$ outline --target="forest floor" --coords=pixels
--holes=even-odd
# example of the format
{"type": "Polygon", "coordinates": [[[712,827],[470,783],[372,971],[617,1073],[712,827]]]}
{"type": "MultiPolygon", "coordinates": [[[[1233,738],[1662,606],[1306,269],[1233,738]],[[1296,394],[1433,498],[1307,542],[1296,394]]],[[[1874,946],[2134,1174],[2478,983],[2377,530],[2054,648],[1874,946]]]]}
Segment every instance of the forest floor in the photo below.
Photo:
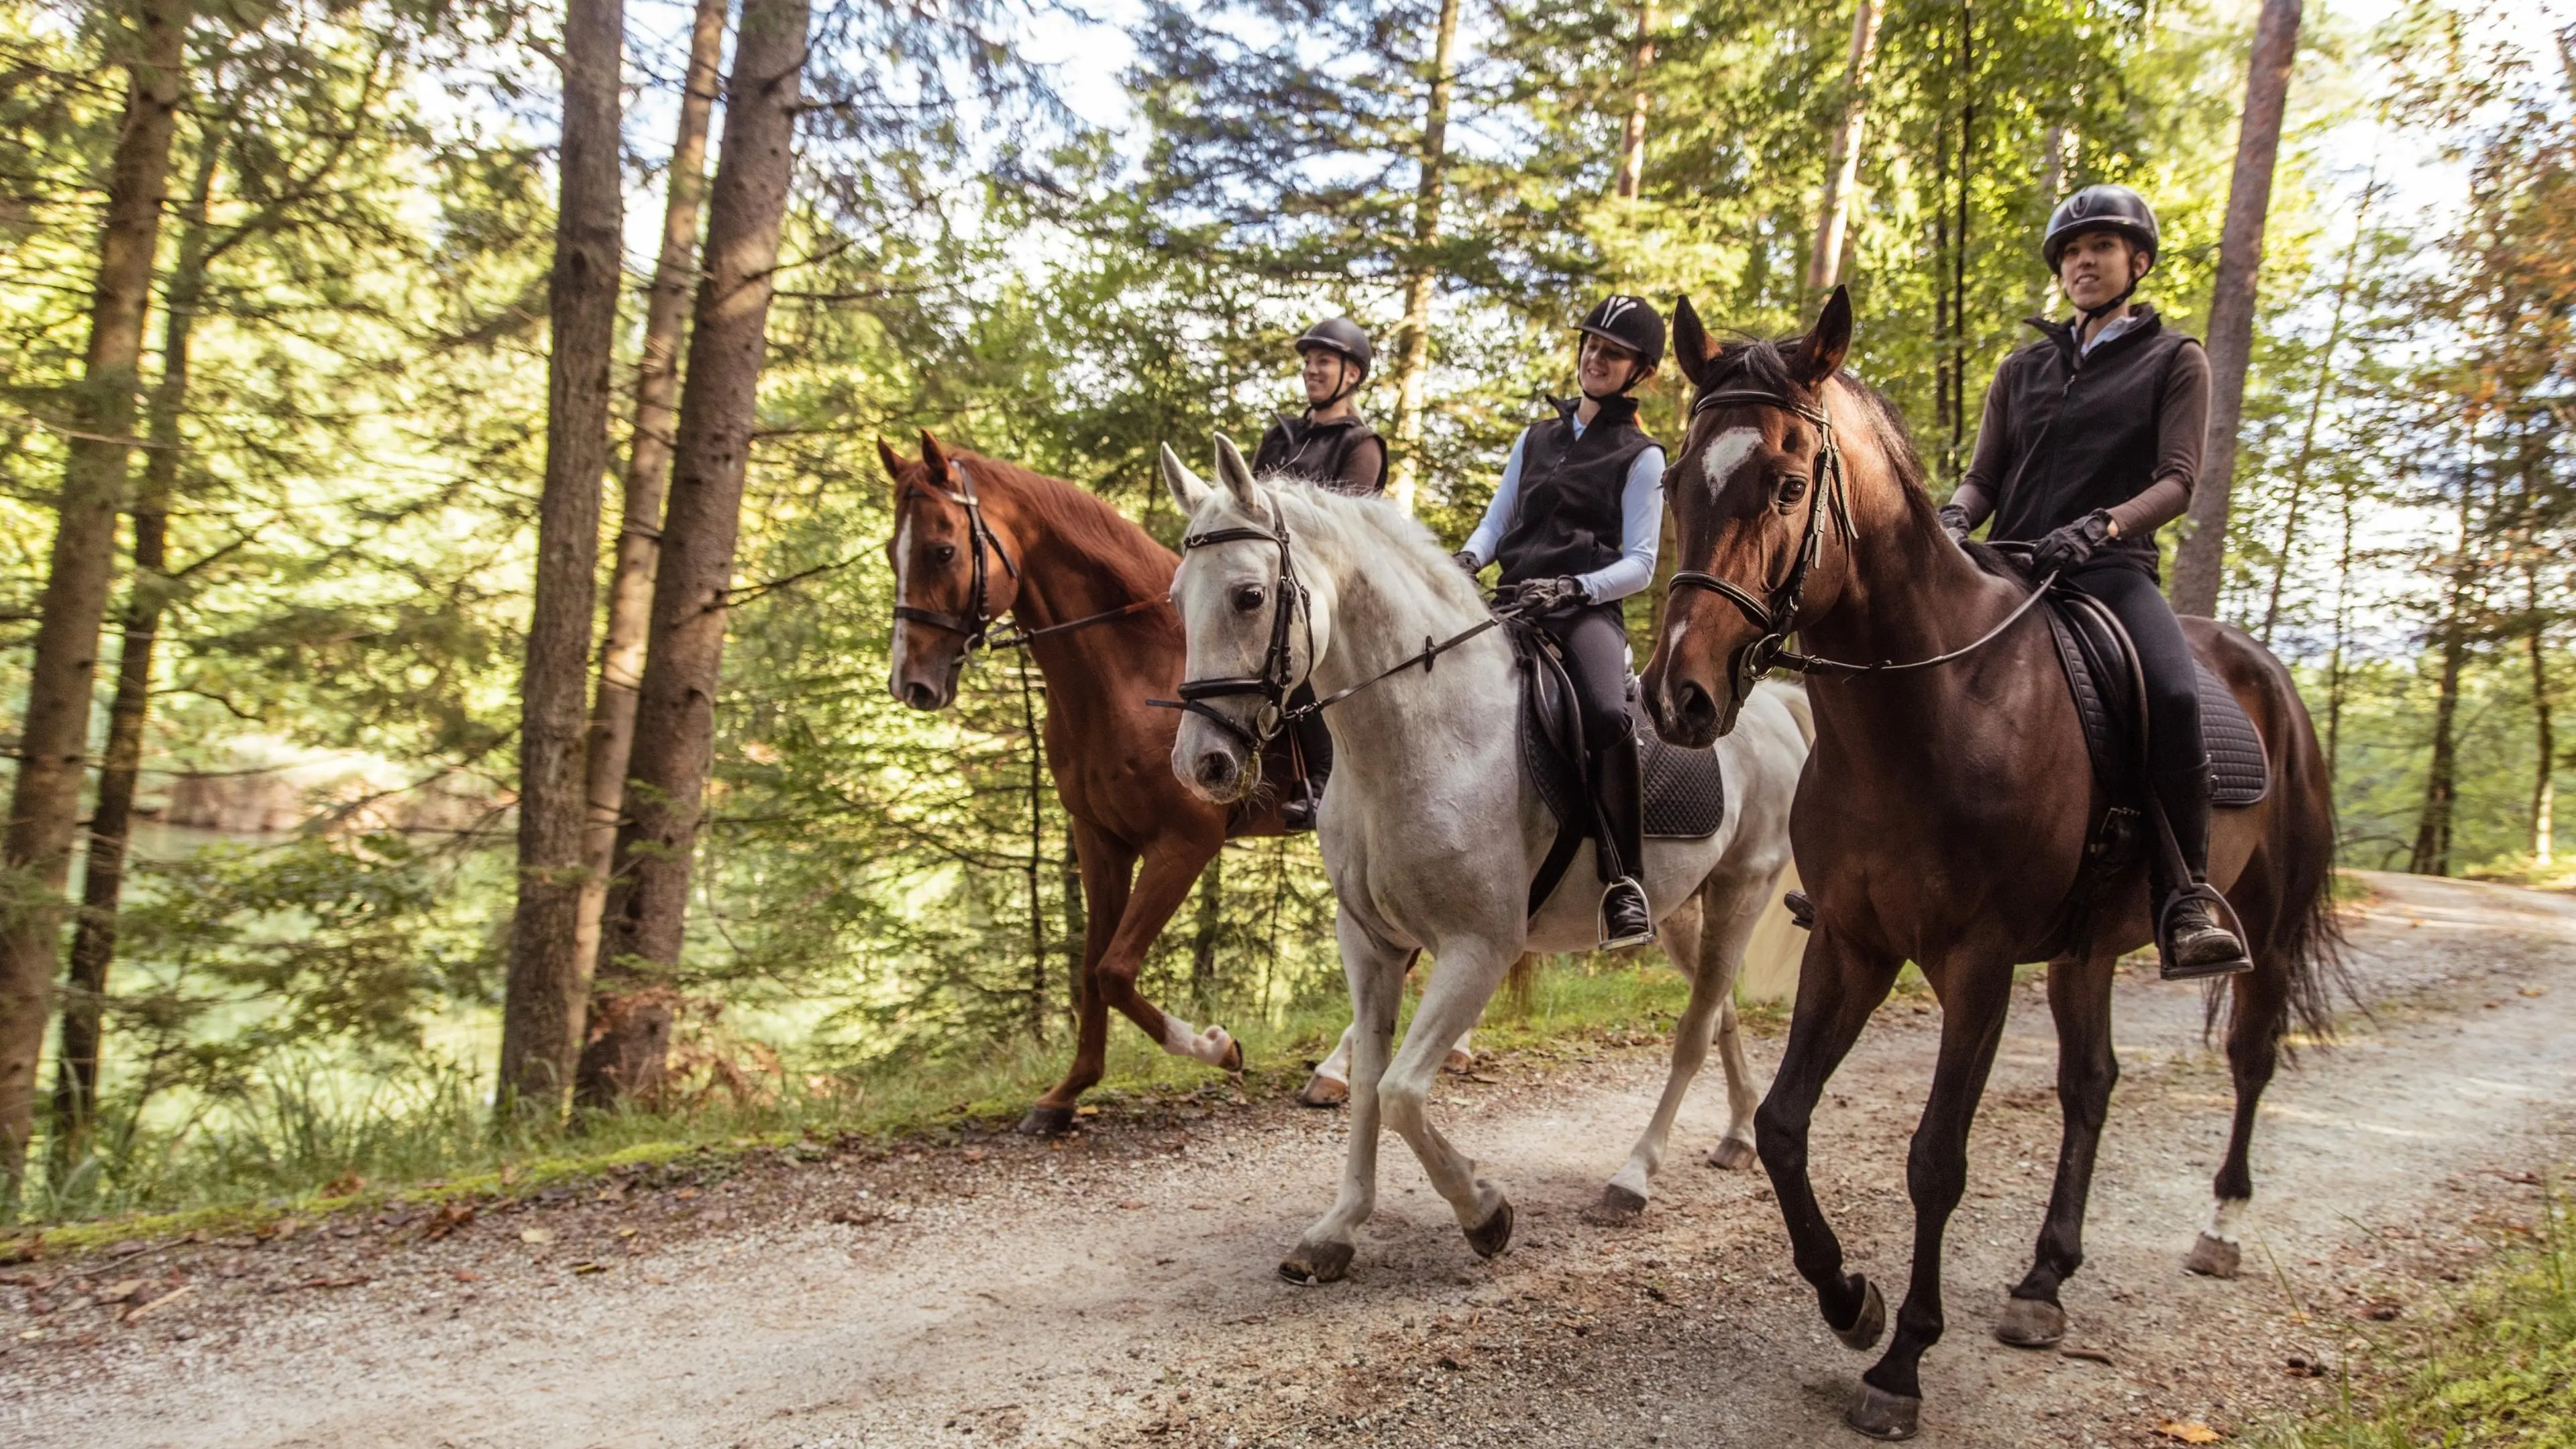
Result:
{"type": "MultiPolygon", "coordinates": [[[[1609,1228],[1582,1217],[1643,1121],[1662,1076],[1662,1046],[1640,1038],[1496,1060],[1442,1082],[1434,1117],[1510,1191],[1520,1218],[1508,1253],[1479,1262],[1398,1141],[1383,1150],[1381,1203],[1349,1282],[1299,1289],[1274,1276],[1276,1259],[1332,1197],[1345,1137],[1342,1114],[1238,1099],[1229,1087],[1095,1117],[1060,1143],[956,1133],[889,1150],[873,1145],[681,1160],[483,1209],[397,1208],[214,1241],[128,1245],[0,1272],[0,1439],[13,1445],[826,1446],[922,1444],[1855,1445],[1837,1419],[1865,1360],[1831,1341],[1796,1276],[1762,1175],[1702,1165],[1723,1124],[1723,1090],[1704,1077],[1643,1219],[1609,1228]]],[[[2276,1082],[2263,1107],[2244,1275],[2226,1282],[2183,1273],[2228,1123],[2224,1062],[2201,1045],[2199,993],[2126,972],[2117,990],[2122,1068],[2092,1203],[2085,1268],[2065,1289],[2070,1353],[2014,1351],[1989,1337],[1989,1318],[2028,1259],[2058,1144],[2053,1041],[2037,982],[2023,985],[1975,1136],[1970,1189],[1948,1249],[1950,1336],[1927,1357],[1924,1443],[1958,1445],[2170,1444],[2203,1423],[2226,1435],[2331,1402],[2347,1369],[2364,1375],[2541,1214],[2542,1177],[2576,1154],[2576,898],[2461,882],[2377,875],[2349,914],[2353,966],[2372,1011],[2276,1082]]],[[[1920,992],[1893,999],[1832,1085],[1813,1146],[1820,1191],[1858,1267],[1896,1292],[1910,1228],[1901,1163],[1937,1041],[1938,1007],[1920,992]]],[[[1752,1043],[1758,1073],[1777,1060],[1775,1037],[1752,1043]]]]}

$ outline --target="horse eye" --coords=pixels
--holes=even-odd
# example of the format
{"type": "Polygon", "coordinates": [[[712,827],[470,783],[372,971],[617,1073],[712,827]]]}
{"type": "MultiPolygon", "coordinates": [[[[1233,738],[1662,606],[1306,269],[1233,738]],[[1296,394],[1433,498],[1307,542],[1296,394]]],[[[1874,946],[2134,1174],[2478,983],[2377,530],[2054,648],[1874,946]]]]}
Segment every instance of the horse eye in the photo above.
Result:
{"type": "Polygon", "coordinates": [[[957,552],[955,546],[947,544],[938,544],[929,548],[929,557],[934,564],[945,565],[953,561],[957,552]]]}
{"type": "Polygon", "coordinates": [[[1780,479],[1778,486],[1778,499],[1783,505],[1794,504],[1802,499],[1807,487],[1808,479],[1800,475],[1786,475],[1780,479]]]}
{"type": "Polygon", "coordinates": [[[1251,612],[1260,608],[1264,601],[1265,593],[1259,585],[1243,585],[1234,590],[1233,599],[1234,607],[1240,612],[1251,612]]]}

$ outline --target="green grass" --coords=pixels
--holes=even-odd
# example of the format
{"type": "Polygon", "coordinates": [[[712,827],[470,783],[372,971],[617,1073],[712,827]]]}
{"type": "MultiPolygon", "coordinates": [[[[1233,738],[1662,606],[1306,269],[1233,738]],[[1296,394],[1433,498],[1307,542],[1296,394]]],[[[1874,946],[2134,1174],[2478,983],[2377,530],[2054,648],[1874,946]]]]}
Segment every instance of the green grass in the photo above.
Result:
{"type": "MultiPolygon", "coordinates": [[[[749,1099],[713,1093],[681,1110],[591,1115],[573,1133],[495,1134],[480,1087],[460,1074],[353,1091],[324,1071],[275,1075],[252,1096],[170,1134],[143,1133],[53,1189],[31,1191],[16,1238],[0,1239],[0,1257],[73,1252],[131,1239],[239,1231],[266,1223],[388,1202],[517,1195],[568,1179],[700,1153],[722,1155],[820,1142],[887,1141],[938,1131],[1006,1129],[1063,1070],[1071,1048],[1061,1032],[1042,1044],[1018,1038],[973,1055],[887,1062],[854,1074],[771,1073],[749,1099]]],[[[1599,1046],[1660,1043],[1687,998],[1686,982],[1651,953],[1634,962],[1571,957],[1538,970],[1525,997],[1499,994],[1478,1034],[1478,1052],[1548,1059],[1599,1046]]],[[[1162,1053],[1114,1018],[1107,1077],[1084,1101],[1108,1116],[1183,1095],[1230,1100],[1234,1085],[1201,1065],[1162,1053]]],[[[1274,1021],[1228,1024],[1246,1049],[1245,1100],[1285,1095],[1303,1082],[1309,1062],[1329,1051],[1348,1017],[1321,1001],[1274,1021]]],[[[1786,1019],[1780,1007],[1748,1009],[1755,1030],[1786,1019]]]]}
{"type": "Polygon", "coordinates": [[[2576,1445],[2576,1217],[2553,1186],[2544,1189],[2543,1219],[2532,1241],[2510,1252],[2405,1344],[2395,1345],[2391,1363],[2365,1378],[2344,1381],[2331,1409],[2253,1440],[2280,1449],[2397,1449],[2402,1446],[2576,1445]]]}

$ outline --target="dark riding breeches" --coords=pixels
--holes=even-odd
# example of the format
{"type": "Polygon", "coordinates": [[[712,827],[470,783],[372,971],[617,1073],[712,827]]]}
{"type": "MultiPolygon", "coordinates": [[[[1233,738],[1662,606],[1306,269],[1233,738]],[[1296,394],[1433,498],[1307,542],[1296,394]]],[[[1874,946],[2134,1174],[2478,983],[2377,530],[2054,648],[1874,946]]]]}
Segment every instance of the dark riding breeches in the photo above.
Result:
{"type": "Polygon", "coordinates": [[[2164,809],[2186,861],[2196,876],[2205,872],[2208,824],[2208,762],[2201,729],[2201,713],[2193,656],[2176,616],[2152,575],[2133,565],[2096,563],[2060,582],[2105,604],[2120,621],[2136,649],[2147,696],[2149,781],[2164,809]]]}
{"type": "MultiPolygon", "coordinates": [[[[1333,756],[1329,730],[1320,710],[1300,718],[1291,725],[1306,777],[1318,791],[1331,771],[1333,756]]],[[[1316,698],[1311,684],[1299,684],[1287,697],[1287,708],[1294,709],[1311,705],[1316,698]]]]}
{"type": "Polygon", "coordinates": [[[1575,689],[1587,750],[1597,751],[1631,736],[1632,726],[1626,704],[1627,639],[1622,608],[1614,603],[1587,606],[1538,620],[1539,625],[1559,646],[1575,689]]]}
{"type": "Polygon", "coordinates": [[[1597,813],[1595,861],[1602,881],[1642,875],[1642,771],[1626,701],[1627,645],[1623,610],[1615,603],[1589,606],[1538,620],[1540,627],[1557,642],[1573,684],[1587,752],[1588,781],[1597,813]]]}

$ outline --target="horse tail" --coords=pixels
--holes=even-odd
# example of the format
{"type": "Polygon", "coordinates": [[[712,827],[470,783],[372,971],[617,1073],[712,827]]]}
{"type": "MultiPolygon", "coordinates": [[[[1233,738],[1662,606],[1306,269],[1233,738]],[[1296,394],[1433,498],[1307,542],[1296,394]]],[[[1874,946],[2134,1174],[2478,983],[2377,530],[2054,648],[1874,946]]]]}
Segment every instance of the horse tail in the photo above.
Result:
{"type": "MultiPolygon", "coordinates": [[[[2339,836],[2331,776],[2305,706],[2281,667],[2266,655],[2268,682],[2276,696],[2274,713],[2289,737],[2275,786],[2283,815],[2269,848],[2278,853],[2279,894],[2258,972],[2273,962],[2286,974],[2274,1032],[2283,1036],[2294,1030],[2312,1043],[2334,1038],[2338,1004],[2362,1001],[2346,960],[2346,941],[2334,892],[2339,836]]],[[[2210,1034],[2222,1033],[2240,1002],[2230,983],[2250,978],[2213,978],[2205,993],[2205,1025],[2210,1034]]]]}
{"type": "Polygon", "coordinates": [[[1805,946],[1805,934],[1780,900],[1784,893],[1801,888],[1796,866],[1793,862],[1785,864],[1747,942],[1737,979],[1737,991],[1745,1000],[1760,1002],[1787,1002],[1795,998],[1805,946]]]}

